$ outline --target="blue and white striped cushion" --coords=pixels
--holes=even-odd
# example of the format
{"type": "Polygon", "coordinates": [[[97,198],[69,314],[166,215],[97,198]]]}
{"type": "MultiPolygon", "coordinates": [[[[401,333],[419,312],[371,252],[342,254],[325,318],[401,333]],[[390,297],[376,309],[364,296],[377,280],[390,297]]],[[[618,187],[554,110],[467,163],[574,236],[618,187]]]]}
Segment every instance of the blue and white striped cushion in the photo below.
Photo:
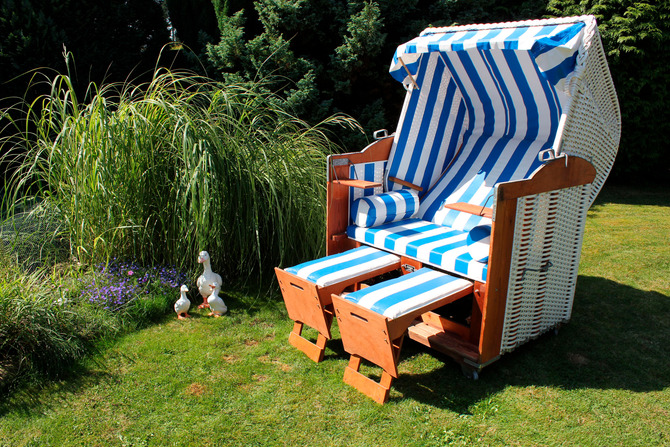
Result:
{"type": "Polygon", "coordinates": [[[490,247],[490,241],[492,228],[491,225],[480,225],[471,229],[468,234],[466,241],[468,246],[468,250],[473,259],[478,262],[488,262],[490,247]]]}
{"type": "Polygon", "coordinates": [[[461,212],[443,209],[442,203],[464,202],[482,206],[492,206],[495,185],[502,182],[527,178],[541,165],[537,157],[539,152],[552,146],[557,131],[562,108],[556,91],[538,70],[531,54],[523,51],[499,50],[482,51],[469,50],[444,54],[443,58],[463,95],[469,121],[463,135],[463,144],[460,152],[449,168],[422,199],[419,217],[443,225],[465,230],[487,222],[478,216],[464,216],[461,212]]]}
{"type": "Polygon", "coordinates": [[[390,192],[372,196],[363,197],[355,201],[351,210],[351,215],[355,225],[362,227],[370,227],[379,225],[384,223],[393,222],[414,217],[419,212],[419,199],[417,191],[404,189],[406,190],[390,192]]]}
{"type": "Polygon", "coordinates": [[[467,232],[438,225],[418,219],[408,219],[371,228],[364,228],[351,225],[347,230],[348,236],[357,241],[385,250],[404,255],[445,271],[461,275],[473,280],[486,282],[488,264],[475,261],[469,253],[467,242],[467,232]]]}
{"type": "Polygon", "coordinates": [[[383,282],[346,295],[345,299],[374,311],[390,319],[394,319],[432,303],[438,300],[471,287],[472,282],[458,278],[427,268],[423,268],[395,279],[383,282]]]}
{"type": "Polygon", "coordinates": [[[365,246],[304,263],[285,269],[285,271],[312,282],[321,287],[332,285],[357,277],[366,272],[370,272],[390,266],[399,261],[398,256],[370,247],[365,246]]]}

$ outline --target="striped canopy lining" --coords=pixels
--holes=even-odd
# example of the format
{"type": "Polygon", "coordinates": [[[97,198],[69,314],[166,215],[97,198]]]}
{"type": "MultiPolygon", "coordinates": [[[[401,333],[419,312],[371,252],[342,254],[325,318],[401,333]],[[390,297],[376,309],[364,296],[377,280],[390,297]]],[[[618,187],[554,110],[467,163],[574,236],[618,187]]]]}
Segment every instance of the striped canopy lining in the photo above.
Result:
{"type": "MultiPolygon", "coordinates": [[[[565,97],[562,88],[557,89],[574,66],[584,23],[475,31],[462,31],[422,36],[398,48],[391,71],[396,79],[408,75],[398,60],[402,58],[420,88],[408,91],[387,168],[386,178],[396,177],[423,187],[424,191],[419,218],[463,230],[485,223],[485,219],[442,208],[444,202],[464,202],[485,206],[492,206],[492,188],[499,182],[526,178],[541,165],[536,154],[553,146],[565,97]]],[[[387,180],[387,189],[402,189],[401,185],[387,180]]]]}

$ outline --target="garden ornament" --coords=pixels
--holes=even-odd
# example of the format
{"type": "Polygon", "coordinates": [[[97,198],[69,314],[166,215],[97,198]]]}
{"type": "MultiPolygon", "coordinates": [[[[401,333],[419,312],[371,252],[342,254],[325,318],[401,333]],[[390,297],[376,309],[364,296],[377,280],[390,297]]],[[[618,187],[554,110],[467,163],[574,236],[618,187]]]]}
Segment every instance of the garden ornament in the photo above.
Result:
{"type": "Polygon", "coordinates": [[[224,302],[218,295],[220,289],[220,285],[218,282],[214,282],[214,283],[210,285],[211,289],[211,293],[208,298],[207,301],[211,310],[211,312],[207,315],[210,316],[219,317],[226,313],[228,309],[224,302]]]}
{"type": "Polygon", "coordinates": [[[183,319],[191,317],[188,313],[191,303],[189,299],[187,298],[186,294],[189,290],[186,285],[182,285],[180,289],[180,298],[176,301],[174,305],[174,309],[177,314],[178,319],[183,319]]]}
{"type": "Polygon", "coordinates": [[[204,272],[197,280],[197,286],[204,302],[197,307],[201,309],[209,307],[207,299],[211,294],[213,290],[211,286],[215,283],[222,284],[221,276],[213,272],[211,266],[209,253],[206,251],[200,251],[197,262],[203,264],[204,272]]]}

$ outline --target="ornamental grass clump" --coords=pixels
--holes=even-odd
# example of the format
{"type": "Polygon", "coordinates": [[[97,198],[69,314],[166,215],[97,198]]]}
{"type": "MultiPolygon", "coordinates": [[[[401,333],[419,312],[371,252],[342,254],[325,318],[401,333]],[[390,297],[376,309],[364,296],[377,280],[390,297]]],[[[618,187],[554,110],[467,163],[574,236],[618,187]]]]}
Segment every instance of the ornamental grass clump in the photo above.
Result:
{"type": "Polygon", "coordinates": [[[83,264],[107,263],[111,258],[134,259],[144,265],[169,264],[193,269],[198,252],[205,249],[212,253],[216,270],[226,279],[248,278],[251,273],[271,272],[271,268],[322,254],[325,240],[325,158],[334,148],[325,131],[330,125],[358,126],[352,119],[336,115],[313,127],[282,109],[261,84],[222,84],[191,74],[160,69],[149,84],[91,85],[83,102],[78,99],[69,77],[63,74],[48,80],[51,93],[26,106],[25,122],[12,122],[17,134],[4,140],[4,150],[19,167],[11,179],[8,198],[14,210],[21,209],[24,202],[45,203],[61,217],[63,230],[69,240],[72,256],[83,264]]]}
{"type": "Polygon", "coordinates": [[[0,245],[0,391],[10,388],[21,380],[42,377],[58,377],[67,372],[70,367],[90,353],[96,341],[116,334],[121,328],[121,321],[115,317],[110,318],[109,312],[77,299],[78,292],[73,288],[64,287],[57,279],[44,270],[38,270],[28,273],[21,271],[9,258],[0,245]]]}

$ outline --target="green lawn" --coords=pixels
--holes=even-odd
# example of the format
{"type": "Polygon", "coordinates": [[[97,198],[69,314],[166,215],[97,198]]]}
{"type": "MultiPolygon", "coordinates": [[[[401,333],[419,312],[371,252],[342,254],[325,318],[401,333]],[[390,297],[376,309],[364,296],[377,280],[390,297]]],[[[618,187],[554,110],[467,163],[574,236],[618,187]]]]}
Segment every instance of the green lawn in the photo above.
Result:
{"type": "Polygon", "coordinates": [[[122,337],[76,371],[69,380],[20,391],[0,405],[0,445],[367,445],[402,446],[483,445],[618,445],[633,446],[670,445],[670,209],[670,192],[662,190],[634,190],[608,187],[589,214],[572,321],[556,335],[546,335],[505,356],[482,372],[480,381],[468,381],[454,362],[407,340],[401,358],[399,379],[394,382],[390,402],[379,406],[341,381],[347,359],[340,342],[330,343],[323,363],[316,365],[286,343],[291,326],[282,303],[229,292],[225,299],[231,311],[225,318],[211,319],[198,310],[190,321],[177,321],[173,314],[146,329],[122,337]]]}

